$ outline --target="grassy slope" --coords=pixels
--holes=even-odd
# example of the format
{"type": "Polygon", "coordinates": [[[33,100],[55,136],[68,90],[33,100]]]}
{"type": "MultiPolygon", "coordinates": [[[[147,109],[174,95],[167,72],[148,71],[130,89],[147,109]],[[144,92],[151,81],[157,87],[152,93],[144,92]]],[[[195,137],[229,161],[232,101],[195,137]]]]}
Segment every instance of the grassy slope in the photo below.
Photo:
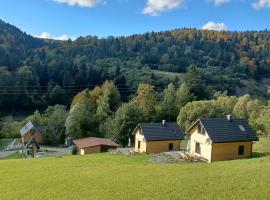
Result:
{"type": "Polygon", "coordinates": [[[204,199],[269,199],[270,169],[270,158],[266,157],[222,162],[218,162],[210,164],[154,164],[147,162],[148,156],[127,157],[119,155],[103,154],[80,157],[78,156],[58,158],[11,160],[0,161],[0,171],[1,177],[0,181],[1,195],[1,199],[126,199],[193,199],[197,198],[204,199]]]}

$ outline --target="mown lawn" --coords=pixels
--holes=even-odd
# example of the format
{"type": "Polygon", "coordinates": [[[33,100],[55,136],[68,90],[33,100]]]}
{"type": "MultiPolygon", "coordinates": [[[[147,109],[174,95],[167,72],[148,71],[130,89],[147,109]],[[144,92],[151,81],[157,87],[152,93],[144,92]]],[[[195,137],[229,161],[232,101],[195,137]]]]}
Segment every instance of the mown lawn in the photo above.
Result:
{"type": "Polygon", "coordinates": [[[51,158],[35,159],[7,160],[0,161],[0,172],[1,176],[0,181],[1,200],[4,199],[62,199],[66,200],[93,199],[121,199],[125,200],[130,199],[217,199],[270,199],[269,189],[270,181],[270,157],[265,157],[222,162],[217,162],[210,164],[155,164],[148,162],[149,156],[144,156],[126,157],[121,155],[103,154],[84,156],[84,157],[76,156],[51,158]]]}

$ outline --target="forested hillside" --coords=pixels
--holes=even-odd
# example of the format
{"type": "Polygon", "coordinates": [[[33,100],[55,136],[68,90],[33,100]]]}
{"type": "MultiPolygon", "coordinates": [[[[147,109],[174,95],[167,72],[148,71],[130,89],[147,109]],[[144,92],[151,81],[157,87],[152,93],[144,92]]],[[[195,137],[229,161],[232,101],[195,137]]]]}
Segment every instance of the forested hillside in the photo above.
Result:
{"type": "Polygon", "coordinates": [[[170,81],[178,85],[183,82],[182,75],[190,65],[196,66],[201,74],[202,80],[201,85],[205,90],[204,95],[199,95],[198,99],[212,98],[214,92],[219,90],[223,91],[227,90],[229,94],[249,93],[255,96],[266,97],[266,93],[270,75],[270,31],[254,32],[220,32],[190,29],[176,30],[156,33],[151,32],[140,35],[134,35],[127,37],[110,37],[101,39],[97,37],[81,37],[74,41],[58,41],[37,39],[22,32],[18,29],[0,20],[0,110],[33,110],[37,108],[45,108],[49,105],[60,104],[69,105],[73,96],[85,88],[93,89],[97,84],[101,84],[106,80],[113,80],[118,88],[123,101],[127,100],[134,94],[139,83],[143,82],[155,85],[158,92],[163,90],[170,81]],[[161,73],[165,71],[174,73],[161,73]]]}

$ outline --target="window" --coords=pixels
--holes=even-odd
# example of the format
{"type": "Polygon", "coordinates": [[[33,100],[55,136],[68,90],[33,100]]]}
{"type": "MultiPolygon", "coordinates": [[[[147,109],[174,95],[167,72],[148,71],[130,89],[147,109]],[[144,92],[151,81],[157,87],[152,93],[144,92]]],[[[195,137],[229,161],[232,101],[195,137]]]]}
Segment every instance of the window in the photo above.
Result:
{"type": "Polygon", "coordinates": [[[243,125],[240,125],[238,126],[241,131],[243,132],[247,131],[246,130],[243,125]]]}
{"type": "Polygon", "coordinates": [[[197,126],[198,130],[198,133],[201,133],[201,124],[198,124],[198,128],[197,126]]]}
{"type": "Polygon", "coordinates": [[[195,151],[197,154],[201,154],[201,148],[200,143],[196,142],[195,151]]]}
{"type": "Polygon", "coordinates": [[[174,150],[174,146],[173,143],[170,143],[168,147],[169,152],[170,151],[173,151],[174,150]]]}
{"type": "Polygon", "coordinates": [[[205,135],[205,130],[203,126],[201,129],[201,134],[205,135]]]}
{"type": "Polygon", "coordinates": [[[203,134],[201,135],[205,135],[206,132],[204,128],[201,124],[198,124],[197,129],[198,127],[198,133],[203,134]]]}
{"type": "Polygon", "coordinates": [[[238,151],[238,155],[244,155],[244,145],[240,145],[238,151]]]}
{"type": "Polygon", "coordinates": [[[140,149],[141,143],[141,141],[138,141],[138,149],[140,149]]]}

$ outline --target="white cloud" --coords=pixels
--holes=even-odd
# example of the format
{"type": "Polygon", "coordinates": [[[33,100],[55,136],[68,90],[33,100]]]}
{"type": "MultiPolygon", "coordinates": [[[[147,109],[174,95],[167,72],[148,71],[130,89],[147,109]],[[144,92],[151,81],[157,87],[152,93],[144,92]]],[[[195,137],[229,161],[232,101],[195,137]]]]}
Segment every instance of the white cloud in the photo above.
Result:
{"type": "Polygon", "coordinates": [[[228,3],[232,0],[212,0],[213,3],[218,6],[224,4],[228,3]]]}
{"type": "Polygon", "coordinates": [[[227,31],[228,29],[228,27],[223,23],[218,23],[211,21],[207,23],[202,27],[202,29],[207,30],[222,31],[227,31]]]}
{"type": "Polygon", "coordinates": [[[270,8],[270,0],[258,0],[258,1],[252,4],[254,8],[260,10],[258,9],[266,8],[270,8]]]}
{"type": "Polygon", "coordinates": [[[99,3],[103,2],[103,0],[52,0],[59,3],[65,3],[71,6],[73,6],[77,5],[81,7],[88,7],[90,8],[95,6],[99,3]]]}
{"type": "Polygon", "coordinates": [[[60,40],[64,41],[72,38],[70,37],[69,36],[65,34],[60,36],[53,36],[49,33],[45,32],[41,33],[40,35],[36,36],[37,38],[46,39],[60,40]]]}
{"type": "Polygon", "coordinates": [[[152,16],[157,16],[161,13],[166,11],[169,10],[179,7],[183,2],[183,0],[147,0],[147,6],[144,8],[143,13],[144,14],[148,14],[152,16]]]}

